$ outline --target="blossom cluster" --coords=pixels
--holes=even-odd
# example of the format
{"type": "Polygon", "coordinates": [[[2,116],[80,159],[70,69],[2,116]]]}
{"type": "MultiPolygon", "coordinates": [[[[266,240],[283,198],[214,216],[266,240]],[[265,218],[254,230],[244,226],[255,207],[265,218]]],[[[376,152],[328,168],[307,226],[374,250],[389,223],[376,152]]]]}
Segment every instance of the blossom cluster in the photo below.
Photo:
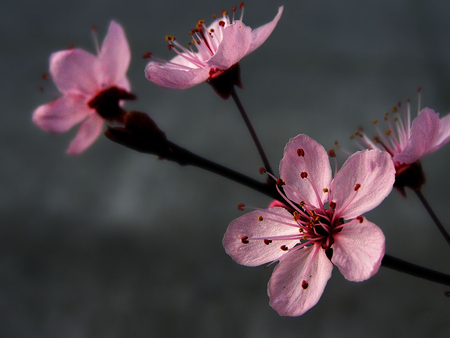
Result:
{"type": "MultiPolygon", "coordinates": [[[[266,186],[276,191],[277,198],[267,209],[256,209],[232,221],[225,232],[223,246],[232,259],[246,267],[278,262],[268,284],[269,303],[280,315],[301,316],[318,302],[332,273],[334,264],[348,281],[364,281],[378,272],[385,254],[385,238],[381,229],[365,217],[365,213],[377,207],[395,187],[405,194],[405,187],[418,191],[426,180],[419,162],[422,157],[435,151],[450,141],[450,115],[440,118],[438,113],[429,108],[419,109],[417,117],[412,122],[409,102],[403,117],[397,110],[384,118],[389,128],[384,132],[377,127],[378,135],[372,139],[361,129],[356,134],[361,150],[351,155],[333,177],[329,157],[335,157],[334,152],[328,153],[322,145],[302,133],[288,141],[279,168],[279,178],[271,171],[266,186]]],[[[123,108],[125,101],[135,99],[126,74],[130,63],[131,53],[123,28],[113,20],[97,56],[78,48],[55,52],[50,57],[50,74],[61,95],[58,99],[38,107],[33,113],[32,121],[44,130],[55,133],[65,132],[81,122],[80,127],[67,152],[73,154],[83,153],[101,134],[105,123],[109,126],[106,135],[110,138],[133,149],[150,153],[185,164],[187,159],[176,157],[181,150],[169,142],[165,135],[147,115],[139,112],[128,112],[123,108]]],[[[243,23],[243,4],[240,4],[241,16],[235,20],[237,8],[233,8],[231,18],[225,10],[209,26],[201,19],[191,31],[191,42],[186,48],[172,36],[166,37],[170,50],[177,55],[169,61],[160,60],[149,53],[151,60],[145,68],[145,78],[159,86],[174,89],[186,89],[207,81],[223,99],[228,99],[236,86],[241,87],[239,61],[259,48],[273,32],[283,13],[282,5],[273,20],[254,30],[243,23]]]]}

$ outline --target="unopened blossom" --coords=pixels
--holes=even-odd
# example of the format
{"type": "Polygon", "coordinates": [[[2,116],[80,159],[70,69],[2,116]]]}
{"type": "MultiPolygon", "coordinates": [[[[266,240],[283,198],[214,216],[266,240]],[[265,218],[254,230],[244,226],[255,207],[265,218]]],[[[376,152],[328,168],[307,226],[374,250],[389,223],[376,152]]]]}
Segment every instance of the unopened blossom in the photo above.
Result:
{"type": "Polygon", "coordinates": [[[404,187],[409,187],[415,190],[419,190],[425,181],[420,162],[421,158],[437,150],[450,141],[450,115],[440,118],[438,113],[429,108],[418,109],[418,116],[411,122],[411,118],[410,105],[408,101],[405,113],[394,106],[392,114],[386,113],[384,119],[387,125],[387,129],[383,130],[378,127],[378,120],[373,121],[378,133],[372,140],[361,130],[355,133],[355,134],[362,143],[362,147],[373,149],[378,149],[387,152],[392,158],[396,171],[396,178],[395,187],[399,189],[402,194],[405,195],[404,187]]]}
{"type": "Polygon", "coordinates": [[[395,174],[393,163],[388,153],[375,150],[364,150],[351,155],[333,179],[327,152],[320,144],[305,135],[298,135],[287,143],[280,165],[280,178],[277,185],[281,196],[292,209],[293,213],[282,207],[271,207],[250,212],[231,222],[224,236],[223,244],[226,251],[239,265],[254,266],[279,261],[268,284],[268,291],[271,306],[282,316],[298,316],[303,314],[318,302],[331,275],[333,264],[337,266],[346,279],[352,281],[363,281],[374,275],[379,269],[385,250],[385,238],[379,227],[361,215],[378,206],[391,191],[395,174]]]}
{"type": "Polygon", "coordinates": [[[98,55],[94,55],[82,49],[75,48],[56,52],[50,56],[50,74],[62,97],[39,107],[33,113],[33,122],[46,131],[58,133],[67,131],[80,122],[80,127],[67,152],[73,154],[81,153],[93,143],[102,132],[105,119],[115,120],[120,119],[119,115],[123,113],[117,103],[122,99],[131,99],[135,96],[129,93],[130,85],[126,75],[131,56],[129,46],[124,31],[118,23],[112,21],[98,55]]]}
{"type": "MultiPolygon", "coordinates": [[[[232,20],[224,10],[221,16],[206,28],[204,20],[200,20],[195,28],[191,32],[192,41],[187,48],[181,44],[172,36],[165,37],[169,44],[169,49],[178,55],[169,61],[157,60],[152,61],[146,66],[145,73],[147,79],[162,87],[178,89],[185,89],[207,81],[212,81],[217,78],[227,75],[226,70],[233,70],[239,72],[235,67],[242,58],[251,53],[263,44],[275,28],[283,12],[283,8],[281,5],[275,18],[270,22],[258,28],[253,30],[242,22],[242,16],[238,19],[234,19],[235,7],[232,12],[232,20]]],[[[225,94],[221,94],[225,99],[228,94],[228,87],[234,85],[240,86],[240,79],[239,74],[232,74],[229,85],[217,84],[218,87],[226,86],[225,94]]],[[[240,7],[243,15],[243,3],[240,7]]],[[[220,87],[219,92],[224,90],[220,87]]]]}

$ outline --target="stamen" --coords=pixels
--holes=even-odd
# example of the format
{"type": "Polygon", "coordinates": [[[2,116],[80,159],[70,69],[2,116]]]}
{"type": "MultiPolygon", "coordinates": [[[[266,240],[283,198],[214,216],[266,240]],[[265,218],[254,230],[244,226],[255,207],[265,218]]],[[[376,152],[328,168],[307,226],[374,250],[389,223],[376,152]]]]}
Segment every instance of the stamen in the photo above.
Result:
{"type": "Polygon", "coordinates": [[[150,59],[152,55],[152,54],[151,52],[147,52],[143,54],[142,57],[144,59],[150,59]]]}
{"type": "Polygon", "coordinates": [[[267,172],[265,168],[264,167],[260,167],[258,170],[259,174],[263,175],[264,174],[267,172]]]}
{"type": "Polygon", "coordinates": [[[336,210],[336,203],[334,201],[330,201],[332,202],[329,202],[329,207],[334,210],[335,208],[336,210]]]}
{"type": "Polygon", "coordinates": [[[224,27],[225,25],[225,23],[222,19],[220,22],[219,20],[219,25],[220,27],[224,27]]]}
{"type": "Polygon", "coordinates": [[[305,172],[301,172],[300,175],[301,178],[304,179],[308,177],[308,174],[305,172]]]}
{"type": "Polygon", "coordinates": [[[285,185],[285,182],[279,178],[278,178],[276,182],[277,187],[278,186],[282,186],[285,185]]]}
{"type": "Polygon", "coordinates": [[[364,220],[362,216],[359,216],[355,218],[360,222],[358,223],[363,223],[363,219],[364,220]]]}
{"type": "Polygon", "coordinates": [[[305,155],[305,153],[303,149],[301,148],[299,149],[297,149],[297,155],[300,157],[304,157],[305,155]]]}
{"type": "Polygon", "coordinates": [[[307,281],[306,283],[306,280],[303,280],[302,283],[302,287],[303,289],[307,289],[309,285],[307,281]]]}
{"type": "Polygon", "coordinates": [[[96,48],[97,54],[100,54],[100,49],[98,39],[97,33],[95,25],[92,25],[91,28],[94,41],[95,46],[96,48]]]}
{"type": "MultiPolygon", "coordinates": [[[[334,149],[330,149],[328,152],[329,157],[333,158],[337,157],[336,156],[334,149]]],[[[337,141],[334,143],[337,144],[337,141]]]]}
{"type": "Polygon", "coordinates": [[[244,244],[248,244],[249,243],[248,238],[248,236],[244,236],[241,238],[241,242],[244,244]]]}
{"type": "Polygon", "coordinates": [[[264,220],[262,216],[260,216],[262,215],[258,216],[258,221],[261,222],[264,220]]]}
{"type": "Polygon", "coordinates": [[[328,188],[324,188],[323,191],[325,193],[329,192],[328,191],[328,188]]]}
{"type": "Polygon", "coordinates": [[[283,245],[279,248],[284,251],[288,251],[288,247],[285,245],[283,245]]]}
{"type": "Polygon", "coordinates": [[[273,240],[265,239],[264,239],[264,243],[267,245],[268,245],[273,242],[271,241],[273,240]]]}
{"type": "Polygon", "coordinates": [[[359,183],[355,185],[354,190],[354,191],[358,191],[360,189],[361,185],[361,183],[360,185],[359,183]]]}
{"type": "Polygon", "coordinates": [[[47,80],[48,78],[48,74],[47,73],[43,73],[41,77],[42,77],[43,80],[47,80]]]}
{"type": "Polygon", "coordinates": [[[244,203],[240,203],[237,205],[237,209],[241,211],[244,211],[245,205],[244,203]]]}

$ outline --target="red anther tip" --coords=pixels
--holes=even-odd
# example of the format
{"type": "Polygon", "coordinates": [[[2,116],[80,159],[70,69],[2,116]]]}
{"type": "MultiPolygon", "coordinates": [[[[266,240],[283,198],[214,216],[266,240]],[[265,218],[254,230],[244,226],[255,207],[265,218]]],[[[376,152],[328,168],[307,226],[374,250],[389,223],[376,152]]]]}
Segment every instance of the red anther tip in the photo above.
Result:
{"type": "Polygon", "coordinates": [[[220,22],[219,20],[219,26],[224,27],[225,26],[225,22],[221,20],[220,22]]]}
{"type": "Polygon", "coordinates": [[[244,6],[244,2],[241,2],[238,7],[240,8],[238,9],[242,9],[244,6]]]}
{"type": "Polygon", "coordinates": [[[276,182],[277,187],[278,186],[281,186],[285,184],[285,182],[279,178],[278,178],[276,182]]]}
{"type": "Polygon", "coordinates": [[[245,204],[244,203],[240,203],[237,205],[237,209],[241,211],[243,211],[245,207],[245,204]]]}
{"type": "Polygon", "coordinates": [[[248,244],[249,243],[248,238],[248,236],[245,236],[241,237],[241,242],[244,244],[248,244]]]}
{"type": "Polygon", "coordinates": [[[264,239],[264,243],[267,245],[268,245],[273,242],[272,241],[272,240],[264,239]]]}
{"type": "Polygon", "coordinates": [[[238,9],[236,7],[232,7],[231,11],[229,12],[233,13],[238,9]]]}
{"type": "Polygon", "coordinates": [[[72,45],[69,45],[68,49],[71,50],[75,49],[74,48],[74,45],[70,44],[72,45]]]}
{"type": "Polygon", "coordinates": [[[336,157],[336,155],[334,149],[330,149],[328,152],[329,157],[333,157],[332,158],[336,157]]]}
{"type": "Polygon", "coordinates": [[[215,14],[212,15],[213,19],[217,19],[217,15],[215,14]]]}
{"type": "Polygon", "coordinates": [[[357,183],[354,188],[354,191],[358,191],[360,189],[361,185],[362,184],[357,183]]]}
{"type": "Polygon", "coordinates": [[[40,92],[43,92],[44,90],[45,89],[41,86],[39,86],[38,89],[40,92]]]}
{"type": "Polygon", "coordinates": [[[43,73],[41,77],[42,77],[43,80],[47,80],[48,78],[48,74],[47,73],[43,73]]]}
{"type": "Polygon", "coordinates": [[[446,290],[445,292],[444,290],[444,296],[449,297],[450,297],[450,290],[446,290]]]}
{"type": "Polygon", "coordinates": [[[421,91],[421,87],[418,87],[417,89],[417,93],[419,93],[421,91]]]}
{"type": "Polygon", "coordinates": [[[227,15],[227,11],[226,10],[222,10],[221,13],[222,17],[223,16],[227,15]]]}
{"type": "Polygon", "coordinates": [[[307,280],[303,280],[302,283],[302,287],[303,289],[307,289],[309,285],[306,281],[307,280]]]}
{"type": "Polygon", "coordinates": [[[297,155],[300,157],[304,157],[305,155],[304,149],[300,148],[301,149],[297,149],[297,155]]]}
{"type": "Polygon", "coordinates": [[[401,105],[401,101],[398,101],[397,105],[400,109],[401,105]]]}
{"type": "Polygon", "coordinates": [[[305,172],[301,172],[300,177],[303,179],[307,178],[308,174],[305,172]]]}
{"type": "Polygon", "coordinates": [[[259,174],[263,175],[264,174],[267,172],[265,168],[264,167],[260,167],[258,170],[259,174]]]}
{"type": "Polygon", "coordinates": [[[363,223],[363,217],[361,216],[359,216],[355,218],[360,222],[358,223],[363,223]]]}
{"type": "Polygon", "coordinates": [[[95,32],[96,31],[96,27],[97,26],[93,25],[91,26],[91,30],[95,32]]]}
{"type": "Polygon", "coordinates": [[[286,251],[288,250],[288,247],[286,245],[282,245],[280,248],[281,250],[286,251]]]}
{"type": "Polygon", "coordinates": [[[143,54],[142,57],[143,59],[147,59],[151,58],[152,54],[151,52],[147,52],[143,54]]]}

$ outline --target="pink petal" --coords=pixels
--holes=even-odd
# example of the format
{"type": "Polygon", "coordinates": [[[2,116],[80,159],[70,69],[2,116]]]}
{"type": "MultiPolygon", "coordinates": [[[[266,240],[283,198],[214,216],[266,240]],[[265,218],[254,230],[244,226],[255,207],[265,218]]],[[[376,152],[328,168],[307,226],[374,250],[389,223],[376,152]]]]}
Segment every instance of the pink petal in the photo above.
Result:
{"type": "Polygon", "coordinates": [[[391,191],[395,180],[395,170],[391,156],[387,152],[376,150],[364,150],[356,153],[349,157],[337,174],[332,185],[335,184],[333,196],[333,201],[336,202],[336,217],[347,219],[352,219],[378,206],[391,191]]]}
{"type": "Polygon", "coordinates": [[[131,55],[129,45],[123,29],[119,24],[114,21],[111,21],[108,31],[103,43],[99,57],[100,62],[103,75],[102,83],[106,86],[111,86],[122,80],[125,76],[130,63],[131,55]]]}
{"type": "Polygon", "coordinates": [[[145,70],[146,78],[157,85],[167,88],[178,89],[184,89],[192,87],[205,81],[209,78],[210,67],[200,68],[188,68],[184,66],[177,66],[170,63],[160,63],[151,61],[147,66],[145,70]]]}
{"type": "Polygon", "coordinates": [[[251,33],[252,40],[249,48],[246,55],[251,53],[262,45],[271,34],[277,25],[277,24],[280,19],[283,12],[284,7],[280,6],[277,14],[274,19],[270,22],[253,30],[251,33]]]}
{"type": "Polygon", "coordinates": [[[449,114],[439,120],[439,130],[437,138],[436,138],[434,146],[430,149],[428,153],[434,152],[435,151],[443,146],[450,141],[450,114],[449,114]]]}
{"type": "Polygon", "coordinates": [[[81,122],[89,115],[91,111],[87,105],[85,96],[77,95],[66,95],[47,104],[39,106],[33,113],[32,119],[34,123],[44,130],[51,132],[64,132],[70,129],[76,124],[81,122]]]}
{"type": "Polygon", "coordinates": [[[439,116],[432,109],[424,108],[412,122],[411,135],[406,146],[401,153],[394,156],[394,161],[402,163],[409,164],[416,162],[421,157],[427,154],[434,146],[439,133],[439,116]]]}
{"type": "Polygon", "coordinates": [[[90,95],[95,94],[96,90],[100,87],[100,64],[98,58],[91,54],[81,49],[72,49],[53,53],[50,57],[50,72],[56,85],[61,92],[66,93],[70,92],[81,93],[85,95],[90,95]]]}
{"type": "Polygon", "coordinates": [[[299,135],[289,140],[284,150],[284,156],[280,163],[280,175],[286,184],[283,188],[288,198],[297,203],[301,201],[309,202],[317,208],[321,205],[320,201],[324,201],[327,196],[323,191],[324,188],[330,188],[330,183],[332,175],[327,152],[319,143],[306,135],[299,135]],[[303,179],[300,176],[303,171],[307,174],[307,178],[303,179]],[[304,152],[304,156],[299,156],[300,149],[304,152]]]}
{"type": "Polygon", "coordinates": [[[331,275],[333,266],[327,257],[324,250],[316,243],[315,245],[301,249],[293,250],[281,258],[280,262],[275,268],[268,285],[268,292],[270,299],[270,304],[281,316],[300,316],[311,308],[318,302],[331,275]]]}
{"type": "Polygon", "coordinates": [[[100,135],[102,131],[103,127],[103,120],[98,114],[93,114],[85,120],[81,125],[74,140],[70,144],[70,145],[67,151],[68,154],[78,154],[82,152],[88,148],[100,135]]]}
{"type": "Polygon", "coordinates": [[[266,210],[259,210],[248,213],[232,221],[228,227],[223,239],[223,245],[226,251],[237,263],[248,266],[256,266],[277,260],[283,255],[287,253],[281,249],[282,244],[290,248],[299,243],[298,237],[299,233],[297,223],[293,220],[293,216],[283,208],[274,207],[266,210]],[[297,239],[273,240],[270,244],[265,244],[263,240],[277,236],[285,236],[292,235],[297,236],[297,239]],[[244,237],[248,237],[248,243],[243,243],[244,237]],[[258,220],[258,216],[262,216],[263,220],[258,220]],[[262,238],[252,240],[252,238],[262,238]]]}
{"type": "Polygon", "coordinates": [[[230,25],[224,28],[223,38],[215,54],[207,62],[208,65],[213,68],[217,68],[221,70],[225,70],[237,63],[247,54],[250,46],[252,37],[251,34],[251,28],[247,26],[239,20],[236,20],[230,25]]]}
{"type": "Polygon", "coordinates": [[[380,228],[373,223],[364,218],[361,218],[362,222],[355,220],[347,224],[343,227],[341,232],[337,233],[334,238],[332,261],[340,270],[346,279],[352,281],[363,281],[373,276],[378,270],[385,252],[385,238],[383,233],[380,228]]]}

